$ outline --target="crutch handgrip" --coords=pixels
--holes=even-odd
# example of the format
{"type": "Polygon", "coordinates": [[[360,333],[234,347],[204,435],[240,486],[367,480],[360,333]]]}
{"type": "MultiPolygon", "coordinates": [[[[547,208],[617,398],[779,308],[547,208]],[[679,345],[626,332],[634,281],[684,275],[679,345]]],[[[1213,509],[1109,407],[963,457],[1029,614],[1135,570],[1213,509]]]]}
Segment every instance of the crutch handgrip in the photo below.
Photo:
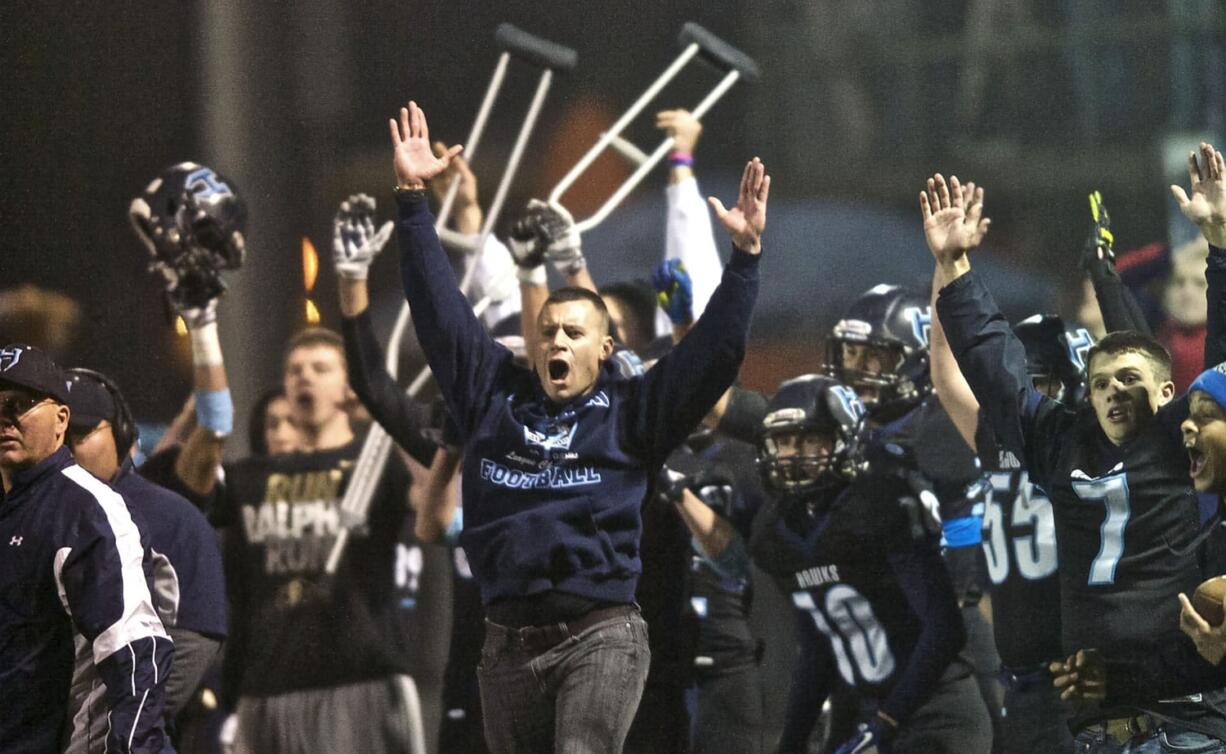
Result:
{"type": "Polygon", "coordinates": [[[698,44],[703,58],[715,66],[726,71],[737,70],[742,79],[750,83],[755,82],[759,77],[760,73],[756,62],[746,54],[718,37],[697,23],[687,22],[683,27],[679,38],[681,45],[698,44]]]}
{"type": "Polygon", "coordinates": [[[503,23],[497,28],[495,38],[499,47],[515,56],[540,67],[559,71],[573,69],[577,62],[577,54],[575,50],[530,34],[508,23],[503,23]]]}

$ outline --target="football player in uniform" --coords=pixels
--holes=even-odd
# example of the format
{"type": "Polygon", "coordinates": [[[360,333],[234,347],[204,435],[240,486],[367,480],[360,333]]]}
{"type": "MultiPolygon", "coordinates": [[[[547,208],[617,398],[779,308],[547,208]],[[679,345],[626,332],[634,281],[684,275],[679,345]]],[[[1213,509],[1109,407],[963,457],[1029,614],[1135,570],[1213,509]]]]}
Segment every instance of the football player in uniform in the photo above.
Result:
{"type": "MultiPolygon", "coordinates": [[[[1062,657],[1056,542],[1051,502],[1043,491],[1032,483],[1012,452],[998,449],[986,425],[978,425],[982,435],[976,437],[978,406],[964,383],[950,384],[961,378],[937,320],[932,329],[933,382],[964,437],[973,443],[990,475],[992,492],[984,517],[983,547],[990,584],[994,635],[1006,694],[996,747],[1004,753],[1071,750],[1072,740],[1058,693],[1053,687],[1047,664],[1062,657]],[[973,410],[962,413],[958,401],[971,401],[973,410]]],[[[1014,331],[1025,346],[1028,373],[1039,393],[1076,403],[1084,392],[1082,373],[1085,353],[1093,340],[1084,328],[1067,330],[1060,317],[1036,315],[1014,326],[1014,331]]]]}
{"type": "MultiPolygon", "coordinates": [[[[1025,350],[972,270],[967,253],[982,237],[982,203],[976,203],[967,211],[961,185],[935,175],[920,200],[926,236],[943,278],[937,309],[951,349],[1002,447],[1013,453],[1053,501],[1060,564],[1062,643],[1066,654],[1096,647],[1103,658],[1160,655],[1159,647],[1179,645],[1176,595],[1199,584],[1200,518],[1198,500],[1190,484],[1178,427],[1187,414],[1187,399],[1175,400],[1168,355],[1152,338],[1136,333],[1111,333],[1088,353],[1089,406],[1066,405],[1036,391],[1026,370],[1025,350]]],[[[1169,738],[1183,744],[1207,745],[1226,738],[1226,721],[1197,695],[1202,679],[1190,663],[1167,665],[1163,684],[1137,689],[1119,683],[1102,704],[1084,707],[1073,723],[1078,744],[1092,751],[1113,751],[1125,740],[1169,738]]],[[[1226,200],[1221,155],[1208,144],[1201,144],[1199,165],[1195,152],[1190,157],[1191,199],[1178,186],[1172,189],[1182,208],[1214,245],[1226,243],[1226,200]]],[[[1214,272],[1226,259],[1210,256],[1210,318],[1205,358],[1216,364],[1225,354],[1219,301],[1226,292],[1214,272]]],[[[1081,695],[1080,662],[1064,664],[1062,686],[1069,696],[1081,695]]]]}
{"type": "MultiPolygon", "coordinates": [[[[987,489],[979,463],[936,396],[931,395],[929,371],[930,302],[922,295],[899,286],[882,284],[871,288],[853,302],[827,338],[824,373],[854,388],[867,410],[868,443],[886,445],[898,450],[911,469],[927,481],[938,500],[943,527],[942,544],[946,562],[952,574],[969,637],[965,650],[973,666],[986,708],[995,722],[1003,701],[997,674],[999,665],[989,624],[978,606],[982,595],[982,505],[987,489]]],[[[765,414],[766,398],[756,392],[734,387],[712,413],[717,431],[739,439],[751,439],[765,414]]]]}
{"type": "Polygon", "coordinates": [[[967,638],[953,584],[939,550],[939,523],[919,498],[934,506],[929,490],[918,493],[891,453],[880,445],[860,446],[864,409],[853,390],[826,376],[808,375],[783,383],[769,405],[758,446],[765,482],[776,497],[763,513],[751,546],[755,561],[775,578],[798,611],[802,657],[793,677],[781,752],[807,751],[807,739],[821,704],[836,686],[854,689],[863,706],[858,729],[836,750],[841,754],[870,751],[987,753],[991,746],[991,727],[970,667],[958,657],[967,638]]]}

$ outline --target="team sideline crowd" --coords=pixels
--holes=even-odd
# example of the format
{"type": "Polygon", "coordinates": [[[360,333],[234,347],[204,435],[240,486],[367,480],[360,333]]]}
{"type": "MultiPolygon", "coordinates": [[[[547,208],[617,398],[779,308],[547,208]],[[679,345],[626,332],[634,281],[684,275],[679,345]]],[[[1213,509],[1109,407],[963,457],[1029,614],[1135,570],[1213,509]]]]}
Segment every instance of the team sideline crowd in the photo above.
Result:
{"type": "Polygon", "coordinates": [[[594,281],[574,217],[558,202],[533,200],[514,217],[505,241],[490,234],[462,146],[432,141],[424,109],[412,101],[388,121],[395,179],[394,220],[383,222],[371,196],[350,195],[335,213],[332,257],[342,313],[339,331],[309,326],[285,344],[282,382],[261,395],[248,422],[251,456],[223,464],[222,449],[236,426],[217,318],[226,316],[223,276],[242,275],[247,212],[235,181],[196,162],[171,166],[131,202],[129,216],[165,297],[190,334],[194,386],[184,410],[153,447],[143,446],[122,389],[102,372],[57,363],[28,336],[0,349],[0,752],[425,753],[427,736],[411,657],[424,632],[451,628],[436,740],[438,752],[883,753],[1226,752],[1226,543],[1221,496],[1226,493],[1226,161],[1206,142],[1188,151],[1188,182],[1170,190],[1199,239],[1172,252],[1164,305],[1153,308],[1125,282],[1103,197],[1092,193],[1081,265],[1088,292],[1077,323],[1042,311],[1011,325],[973,264],[990,226],[986,187],[938,173],[919,186],[917,222],[933,258],[931,289],[882,283],[857,296],[827,336],[820,373],[794,375],[766,395],[738,385],[763,265],[772,257],[767,211],[772,179],[758,157],[746,161],[735,199],[702,198],[695,170],[702,123],[686,109],[658,112],[655,124],[668,138],[664,260],[644,280],[594,281]],[[430,400],[398,378],[372,320],[368,270],[393,239],[412,326],[439,398],[430,400]],[[750,620],[755,590],[777,589],[789,607],[769,619],[796,625],[782,734],[767,725],[762,642],[750,620]],[[444,544],[450,553],[451,615],[416,615],[425,543],[444,544]]]}

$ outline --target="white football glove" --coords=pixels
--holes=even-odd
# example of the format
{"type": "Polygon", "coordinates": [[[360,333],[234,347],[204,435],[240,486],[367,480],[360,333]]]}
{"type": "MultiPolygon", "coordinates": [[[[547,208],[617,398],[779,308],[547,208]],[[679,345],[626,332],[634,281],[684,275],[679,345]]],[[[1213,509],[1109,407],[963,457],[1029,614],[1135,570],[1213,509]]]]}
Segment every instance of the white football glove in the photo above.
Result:
{"type": "Polygon", "coordinates": [[[387,221],[376,231],[374,224],[376,201],[366,194],[356,194],[341,203],[333,222],[333,263],[338,275],[353,279],[366,279],[370,265],[382,250],[390,238],[394,228],[393,222],[387,221]]]}

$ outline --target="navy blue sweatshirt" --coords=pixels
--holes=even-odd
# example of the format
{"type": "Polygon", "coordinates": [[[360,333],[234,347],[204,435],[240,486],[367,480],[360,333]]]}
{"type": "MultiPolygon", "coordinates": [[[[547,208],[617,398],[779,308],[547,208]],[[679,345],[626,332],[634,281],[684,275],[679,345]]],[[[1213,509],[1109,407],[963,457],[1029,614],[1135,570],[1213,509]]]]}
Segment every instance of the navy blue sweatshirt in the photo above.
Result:
{"type": "Polygon", "coordinates": [[[758,285],[757,257],[736,249],[705,312],[682,342],[642,376],[625,380],[606,362],[592,391],[561,406],[549,401],[533,371],[514,365],[511,352],[492,341],[460,293],[425,200],[402,196],[399,200],[398,237],[405,294],[413,312],[414,328],[465,445],[463,483],[465,527],[460,539],[487,604],[501,598],[526,596],[553,590],[604,602],[632,603],[639,574],[640,509],[649,483],[670,452],[684,441],[735,378],[743,358],[758,285]]]}
{"type": "Polygon", "coordinates": [[[110,714],[109,751],[161,753],[166,742],[162,719],[164,686],[172,660],[172,645],[154,609],[143,565],[146,550],[122,495],[75,464],[69,451],[62,447],[40,463],[14,475],[12,487],[0,502],[0,750],[10,753],[58,751],[68,704],[76,634],[91,644],[95,664],[107,688],[106,699],[110,714]]]}

